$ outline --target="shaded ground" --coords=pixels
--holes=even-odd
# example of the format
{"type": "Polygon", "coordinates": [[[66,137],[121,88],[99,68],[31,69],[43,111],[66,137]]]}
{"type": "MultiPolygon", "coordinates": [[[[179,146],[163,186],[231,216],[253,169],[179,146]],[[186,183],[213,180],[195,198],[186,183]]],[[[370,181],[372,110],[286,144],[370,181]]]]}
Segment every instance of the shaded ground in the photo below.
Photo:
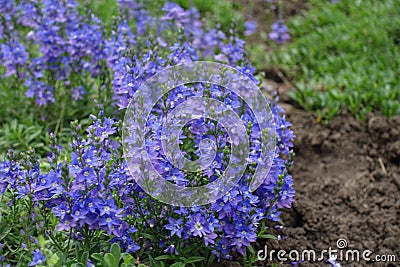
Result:
{"type": "MultiPolygon", "coordinates": [[[[338,261],[343,266],[400,266],[400,117],[386,118],[378,114],[370,114],[366,122],[360,122],[344,111],[327,125],[319,124],[315,115],[300,108],[287,97],[288,80],[282,78],[283,74],[276,70],[265,68],[266,77],[280,83],[266,82],[273,87],[278,87],[281,95],[281,105],[285,110],[288,121],[292,123],[296,135],[295,148],[296,155],[294,165],[290,171],[295,181],[296,199],[292,209],[283,211],[282,218],[285,228],[278,230],[271,225],[270,232],[281,237],[280,241],[258,240],[256,250],[263,249],[266,243],[269,250],[284,250],[288,253],[292,250],[300,251],[313,249],[318,253],[330,247],[337,250],[337,239],[345,239],[348,245],[342,250],[345,256],[347,250],[359,250],[360,256],[365,249],[374,252],[369,258],[373,259],[377,255],[395,255],[398,261],[381,263],[360,261],[338,261]]],[[[260,31],[269,32],[269,28],[264,11],[266,5],[264,0],[255,0],[252,6],[252,14],[258,21],[260,31]]],[[[305,8],[306,0],[285,1],[284,17],[292,16],[305,8]]],[[[324,261],[299,263],[299,266],[331,266],[324,261]]],[[[278,261],[275,252],[273,262],[281,266],[292,266],[290,261],[282,262],[278,261]]],[[[262,42],[259,34],[246,40],[250,42],[262,42]]],[[[256,262],[255,266],[272,266],[270,261],[256,262]]],[[[238,263],[224,263],[219,266],[242,266],[238,263]]],[[[245,5],[247,0],[240,0],[245,5]]]]}
{"type": "MultiPolygon", "coordinates": [[[[281,104],[284,109],[296,135],[295,144],[296,155],[294,165],[290,170],[295,182],[296,200],[291,210],[283,210],[282,219],[285,226],[282,230],[277,230],[271,225],[270,232],[281,237],[280,241],[258,240],[255,251],[267,247],[269,252],[276,250],[272,261],[280,266],[292,266],[290,260],[284,262],[277,260],[277,251],[284,250],[288,253],[292,250],[315,250],[318,258],[322,250],[337,249],[337,239],[345,239],[348,245],[342,251],[345,256],[347,250],[359,250],[361,259],[364,249],[374,252],[369,258],[373,259],[377,255],[396,255],[397,262],[383,263],[359,261],[351,261],[351,253],[348,262],[344,255],[340,264],[344,266],[400,266],[400,117],[388,118],[371,114],[366,122],[358,121],[345,111],[326,125],[319,124],[315,115],[298,107],[283,95],[281,104]]],[[[326,261],[326,255],[322,261],[299,263],[299,266],[330,266],[326,261]]],[[[254,264],[258,266],[271,266],[271,260],[254,264]]],[[[219,266],[243,266],[237,263],[225,263],[219,266]]]]}
{"type": "MultiPolygon", "coordinates": [[[[295,146],[296,156],[294,165],[291,169],[297,193],[293,209],[284,212],[282,218],[286,226],[279,234],[285,238],[279,241],[268,242],[270,249],[298,250],[313,249],[319,251],[330,248],[337,249],[337,239],[342,238],[348,242],[347,249],[370,250],[377,254],[395,254],[398,262],[392,264],[357,262],[342,262],[342,266],[400,266],[400,127],[400,116],[388,119],[378,115],[370,115],[367,122],[361,123],[345,112],[331,121],[329,125],[325,126],[317,123],[314,115],[297,108],[287,103],[283,103],[288,120],[293,123],[293,129],[296,135],[295,146]]],[[[326,266],[326,264],[315,263],[314,266],[326,266]]],[[[304,266],[312,266],[308,262],[299,265],[304,266]]]]}
{"type": "MultiPolygon", "coordinates": [[[[237,2],[241,3],[242,7],[242,11],[248,19],[257,20],[257,32],[245,39],[247,41],[253,43],[261,43],[265,41],[262,36],[266,36],[271,31],[270,26],[272,23],[280,17],[284,18],[292,16],[299,14],[302,10],[306,9],[307,0],[285,0],[283,6],[282,4],[283,9],[279,11],[277,7],[276,1],[270,1],[276,4],[272,4],[266,0],[231,0],[231,2],[237,3],[237,2]],[[269,10],[271,5],[275,9],[269,10]]],[[[268,49],[267,45],[265,49],[268,49]]]]}

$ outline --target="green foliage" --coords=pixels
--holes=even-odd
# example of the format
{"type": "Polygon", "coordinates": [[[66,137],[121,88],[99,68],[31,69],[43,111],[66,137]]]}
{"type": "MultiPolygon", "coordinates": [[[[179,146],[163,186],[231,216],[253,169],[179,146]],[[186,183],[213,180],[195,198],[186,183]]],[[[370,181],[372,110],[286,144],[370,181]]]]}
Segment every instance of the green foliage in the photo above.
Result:
{"type": "MultiPolygon", "coordinates": [[[[245,29],[244,22],[245,24],[245,18],[241,12],[241,5],[238,3],[234,3],[230,1],[222,0],[214,0],[211,5],[210,0],[170,0],[168,1],[174,2],[186,9],[188,9],[192,6],[198,9],[202,16],[207,19],[204,21],[211,23],[210,27],[213,27],[215,23],[219,24],[224,32],[229,32],[233,25],[235,25],[239,33],[243,33],[245,29]]],[[[112,22],[112,17],[118,13],[116,2],[116,0],[109,0],[99,1],[91,0],[90,3],[89,8],[97,15],[108,25],[112,22]]],[[[162,14],[161,9],[168,0],[161,0],[143,1],[144,0],[138,2],[146,6],[146,10],[150,11],[153,16],[159,16],[162,14]]]]}
{"type": "Polygon", "coordinates": [[[40,218],[45,220],[50,225],[54,225],[54,220],[49,217],[48,211],[45,210],[42,205],[36,206],[28,198],[18,198],[16,193],[6,193],[0,195],[0,243],[2,246],[0,249],[0,254],[5,256],[10,264],[13,266],[25,266],[31,259],[30,251],[32,251],[36,248],[40,248],[46,256],[48,266],[57,266],[56,263],[59,262],[60,258],[58,254],[51,252],[56,251],[49,241],[44,239],[44,236],[53,236],[52,232],[45,233],[45,229],[40,229],[36,226],[39,225],[39,216],[32,219],[26,215],[31,211],[41,215],[40,218]],[[10,203],[14,203],[10,212],[8,205],[10,203]]]}
{"type": "Polygon", "coordinates": [[[37,151],[48,151],[49,138],[49,134],[44,128],[37,124],[33,124],[31,125],[19,123],[18,120],[14,119],[4,124],[0,129],[0,145],[3,155],[8,149],[12,149],[17,152],[25,151],[30,148],[33,148],[37,151]]]}
{"type": "MultiPolygon", "coordinates": [[[[195,267],[197,265],[194,263],[199,263],[204,262],[205,258],[203,257],[198,256],[194,256],[187,258],[182,256],[174,255],[162,255],[157,257],[153,260],[160,261],[169,261],[173,262],[173,264],[168,266],[179,267],[191,266],[195,267]]],[[[163,264],[164,266],[166,265],[164,264],[163,264]]],[[[203,266],[205,265],[200,265],[203,266]]]]}
{"type": "Polygon", "coordinates": [[[166,254],[158,256],[154,258],[152,256],[150,253],[146,253],[147,256],[145,262],[149,264],[149,266],[154,267],[164,267],[168,266],[179,267],[200,267],[211,266],[216,259],[215,255],[200,242],[195,242],[191,244],[191,246],[184,245],[184,242],[178,243],[176,248],[177,254],[166,254]]]}
{"type": "MultiPolygon", "coordinates": [[[[116,0],[106,0],[100,1],[94,0],[90,0],[89,2],[88,0],[89,9],[105,23],[103,24],[107,26],[106,27],[111,27],[113,20],[113,18],[117,16],[119,12],[118,5],[116,0]]],[[[109,28],[107,29],[110,30],[109,28]]]]}
{"type": "MultiPolygon", "coordinates": [[[[259,261],[258,255],[258,251],[255,250],[252,245],[247,248],[247,252],[243,257],[243,265],[246,267],[250,267],[255,266],[254,264],[259,261]]],[[[268,239],[277,240],[279,239],[275,236],[267,233],[268,228],[265,225],[265,221],[263,221],[260,226],[259,228],[259,232],[257,234],[257,238],[258,240],[263,239],[267,240],[268,239]]]]}
{"type": "Polygon", "coordinates": [[[240,12],[241,8],[239,3],[235,3],[223,0],[219,0],[213,1],[211,5],[209,0],[173,0],[184,8],[189,8],[191,4],[195,6],[205,17],[209,18],[213,18],[220,24],[223,31],[227,32],[231,29],[233,24],[236,25],[237,29],[240,33],[243,33],[245,29],[244,25],[245,19],[242,13],[240,12]]]}
{"type": "Polygon", "coordinates": [[[294,84],[297,90],[290,95],[305,108],[311,110],[316,110],[321,117],[327,120],[338,114],[342,107],[346,108],[357,117],[363,120],[368,112],[378,110],[387,116],[400,115],[400,18],[399,14],[400,2],[395,0],[381,1],[344,1],[328,4],[324,1],[312,0],[310,4],[310,9],[302,16],[297,16],[289,20],[288,25],[294,42],[276,53],[268,55],[266,59],[269,64],[277,65],[283,68],[294,77],[294,84]]]}
{"type": "MultiPolygon", "coordinates": [[[[92,254],[91,257],[94,261],[96,267],[145,267],[145,265],[143,264],[136,265],[133,256],[128,253],[121,253],[121,250],[118,244],[115,243],[111,245],[110,252],[105,254],[97,253],[92,254]]],[[[78,263],[83,265],[82,266],[87,266],[82,263],[78,263]]],[[[77,266],[81,266],[82,265],[75,265],[77,266]]]]}
{"type": "Polygon", "coordinates": [[[26,97],[24,92],[28,89],[16,79],[6,78],[0,80],[0,160],[3,159],[8,150],[12,149],[18,152],[26,151],[29,148],[34,148],[37,153],[43,157],[49,150],[49,132],[55,133],[61,144],[68,144],[71,131],[69,126],[71,121],[75,119],[83,119],[84,125],[87,117],[98,110],[98,103],[104,104],[106,114],[110,114],[112,109],[111,104],[111,98],[110,81],[106,81],[103,86],[108,87],[104,92],[99,88],[102,86],[101,81],[97,81],[89,77],[79,77],[75,74],[74,78],[83,79],[80,81],[88,91],[87,97],[80,101],[71,101],[70,90],[60,83],[56,83],[56,91],[55,95],[56,101],[53,105],[45,106],[37,106],[34,100],[26,97]]]}

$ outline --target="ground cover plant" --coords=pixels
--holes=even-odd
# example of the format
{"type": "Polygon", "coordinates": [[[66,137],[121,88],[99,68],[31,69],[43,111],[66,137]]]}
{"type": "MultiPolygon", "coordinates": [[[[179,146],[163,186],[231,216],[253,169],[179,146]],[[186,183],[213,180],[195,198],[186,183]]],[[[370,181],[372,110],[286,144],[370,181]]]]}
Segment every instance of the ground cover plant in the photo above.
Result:
{"type": "Polygon", "coordinates": [[[216,261],[242,255],[250,263],[256,259],[252,246],[257,238],[272,238],[265,225],[266,221],[279,222],[280,209],[289,208],[294,198],[292,176],[286,171],[292,162],[292,144],[293,134],[283,112],[274,99],[268,101],[274,123],[276,138],[271,171],[258,189],[252,192],[249,187],[249,181],[256,165],[260,149],[258,141],[261,131],[255,116],[237,96],[218,86],[201,82],[196,84],[180,86],[154,107],[153,117],[149,118],[147,131],[148,151],[164,178],[179,185],[196,185],[214,180],[229,162],[228,156],[234,143],[213,120],[194,120],[183,131],[181,148],[191,157],[199,157],[200,134],[214,140],[218,148],[213,166],[203,172],[188,174],[177,169],[162,160],[164,155],[160,147],[160,124],[164,115],[173,109],[174,105],[195,94],[217,99],[239,114],[250,136],[251,154],[248,159],[248,168],[235,187],[216,203],[194,207],[173,207],[157,201],[143,191],[130,174],[123,155],[121,136],[124,111],[140,86],[156,73],[170,66],[200,60],[211,60],[223,63],[241,72],[255,83],[261,83],[247,59],[243,41],[239,38],[240,28],[225,29],[231,25],[203,20],[199,11],[189,5],[186,10],[172,1],[157,5],[152,2],[116,1],[82,3],[71,0],[59,1],[50,0],[28,1],[0,1],[1,75],[1,138],[3,159],[0,165],[0,266],[180,266],[206,266],[216,261]]]}

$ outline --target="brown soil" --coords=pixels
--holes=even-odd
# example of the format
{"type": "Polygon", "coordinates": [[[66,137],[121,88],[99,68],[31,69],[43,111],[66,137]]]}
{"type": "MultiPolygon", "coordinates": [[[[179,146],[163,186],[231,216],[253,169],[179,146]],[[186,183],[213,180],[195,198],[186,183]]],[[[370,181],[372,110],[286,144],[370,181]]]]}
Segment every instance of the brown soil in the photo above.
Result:
{"type": "MultiPolygon", "coordinates": [[[[337,249],[337,239],[345,239],[348,244],[344,251],[344,256],[347,250],[360,250],[360,254],[365,250],[372,251],[371,260],[376,255],[396,255],[397,262],[383,263],[359,261],[338,262],[343,266],[400,266],[400,117],[388,118],[378,115],[370,114],[366,122],[360,122],[345,111],[326,125],[317,122],[316,116],[293,105],[287,97],[283,96],[281,105],[285,109],[288,121],[292,123],[296,138],[294,143],[296,155],[293,166],[290,170],[295,182],[296,200],[292,208],[283,211],[282,220],[285,226],[281,231],[270,225],[270,232],[281,237],[281,241],[259,240],[255,246],[256,252],[267,245],[268,251],[275,250],[273,262],[279,266],[292,266],[291,261],[279,262],[277,258],[277,251],[284,250],[288,253],[292,250],[315,250],[318,258],[320,251],[330,248],[337,249]]],[[[324,257],[323,261],[299,263],[299,266],[330,266],[324,257]]],[[[271,261],[257,261],[254,266],[271,266],[271,261]]],[[[238,263],[225,263],[220,266],[243,266],[238,263]]]]}
{"type": "MultiPolygon", "coordinates": [[[[293,125],[293,129],[296,135],[295,146],[296,157],[291,172],[295,180],[296,200],[291,210],[284,211],[282,215],[283,222],[286,226],[280,232],[274,231],[285,239],[278,241],[267,241],[268,249],[283,249],[288,252],[292,249],[300,250],[313,249],[319,251],[330,248],[337,249],[337,239],[344,238],[348,243],[347,249],[370,250],[377,254],[396,255],[398,263],[390,263],[342,262],[342,266],[400,266],[400,120],[400,116],[389,119],[371,114],[365,123],[360,122],[345,112],[335,118],[326,126],[317,123],[313,114],[283,103],[288,119],[293,125]]],[[[327,266],[327,263],[314,263],[306,262],[299,266],[327,266]]]]}
{"type": "MultiPolygon", "coordinates": [[[[273,22],[279,18],[279,16],[277,5],[269,3],[265,0],[231,0],[231,2],[237,3],[239,2],[242,6],[241,11],[246,15],[248,19],[253,19],[257,21],[257,32],[254,34],[248,37],[246,41],[253,43],[260,43],[264,42],[262,35],[268,34],[271,31],[270,26],[273,22]],[[270,9],[271,4],[276,9],[270,10],[270,9]]],[[[307,0],[285,0],[283,6],[282,4],[283,9],[279,12],[282,12],[281,17],[286,18],[300,13],[306,8],[307,4],[307,0]]]]}
{"type": "MultiPolygon", "coordinates": [[[[320,124],[315,115],[300,108],[287,97],[287,88],[291,86],[286,79],[280,79],[285,75],[275,70],[264,70],[267,77],[281,83],[267,82],[267,86],[277,88],[281,95],[281,105],[285,109],[287,120],[293,124],[292,128],[296,135],[295,148],[296,155],[293,166],[290,170],[295,182],[296,200],[292,208],[282,212],[282,220],[285,226],[281,231],[270,225],[270,232],[281,237],[280,241],[266,240],[259,240],[255,246],[256,251],[267,246],[269,250],[284,250],[288,253],[292,250],[300,251],[313,249],[318,253],[330,247],[337,250],[337,239],[345,239],[347,243],[344,253],[348,250],[372,251],[371,260],[376,255],[396,255],[397,262],[383,263],[359,261],[338,261],[343,266],[375,266],[400,267],[400,117],[386,118],[378,114],[370,114],[365,122],[358,121],[351,115],[344,111],[327,125],[320,124]]],[[[253,13],[258,22],[261,31],[269,32],[269,27],[265,20],[265,0],[254,0],[253,13]]],[[[306,0],[285,1],[284,17],[288,17],[300,12],[306,7],[306,0]]],[[[298,266],[331,266],[324,261],[298,263],[298,266]]],[[[292,266],[290,261],[279,262],[275,255],[272,262],[280,266],[292,266]]],[[[257,266],[271,266],[271,260],[253,264],[257,266]]],[[[259,35],[246,40],[253,43],[262,41],[259,35]]],[[[238,263],[222,263],[222,266],[243,266],[238,263]]],[[[246,0],[239,1],[245,4],[246,0]]]]}

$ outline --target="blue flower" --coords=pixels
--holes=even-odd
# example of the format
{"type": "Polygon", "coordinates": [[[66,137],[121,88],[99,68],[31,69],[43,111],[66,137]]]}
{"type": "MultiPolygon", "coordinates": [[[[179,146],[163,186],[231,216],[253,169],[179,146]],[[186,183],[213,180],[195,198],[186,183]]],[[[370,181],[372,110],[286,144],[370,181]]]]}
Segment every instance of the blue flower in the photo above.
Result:
{"type": "Polygon", "coordinates": [[[271,26],[272,31],[269,35],[269,37],[270,39],[278,44],[281,44],[290,39],[290,36],[288,32],[288,28],[286,26],[283,21],[275,21],[271,26]]]}
{"type": "Polygon", "coordinates": [[[198,214],[191,215],[190,220],[187,224],[187,226],[189,230],[193,236],[197,236],[201,237],[205,236],[210,233],[211,233],[209,224],[207,223],[205,219],[201,214],[197,213],[198,214]]]}
{"type": "Polygon", "coordinates": [[[255,33],[257,29],[257,22],[253,20],[250,20],[245,22],[245,28],[244,35],[248,35],[247,36],[251,35],[255,33]]]}
{"type": "Polygon", "coordinates": [[[33,260],[29,263],[29,267],[30,266],[42,265],[45,261],[46,259],[45,257],[39,249],[36,249],[36,250],[32,252],[33,258],[33,260]]]}
{"type": "MultiPolygon", "coordinates": [[[[86,228],[95,236],[97,231],[104,231],[127,252],[136,252],[141,248],[135,241],[143,243],[143,250],[154,245],[152,241],[142,237],[142,233],[150,229],[160,232],[160,240],[156,241],[166,253],[177,253],[175,247],[179,239],[200,240],[220,258],[229,258],[232,251],[243,253],[249,244],[255,241],[257,227],[264,218],[278,222],[281,208],[289,207],[294,199],[293,179],[287,172],[287,166],[291,164],[293,134],[281,108],[273,102],[270,106],[276,127],[277,145],[271,169],[263,184],[254,192],[250,192],[248,186],[252,171],[256,168],[261,153],[260,128],[253,113],[239,96],[218,85],[199,83],[178,86],[155,106],[143,130],[148,154],[155,168],[163,178],[176,184],[186,186],[218,179],[229,163],[229,154],[235,140],[231,140],[223,127],[209,119],[196,119],[187,124],[188,132],[184,132],[180,138],[181,144],[193,143],[191,150],[185,154],[188,158],[211,154],[215,146],[215,156],[211,157],[209,168],[195,175],[178,169],[168,161],[161,145],[163,123],[171,110],[191,97],[209,96],[237,112],[249,132],[250,154],[248,158],[249,167],[245,172],[238,185],[212,205],[189,208],[168,207],[151,199],[139,186],[129,172],[127,163],[122,156],[119,118],[105,118],[103,112],[91,117],[93,123],[85,129],[80,129],[81,125],[75,125],[70,157],[65,159],[54,151],[49,157],[52,162],[50,171],[40,172],[39,164],[33,163],[22,167],[11,161],[0,163],[0,194],[11,190],[20,198],[32,198],[36,207],[50,209],[58,222],[57,231],[72,231],[77,239],[82,239],[86,228]],[[208,144],[204,140],[212,140],[208,144]]],[[[216,58],[223,61],[242,72],[254,82],[259,82],[254,76],[254,68],[247,62],[244,41],[234,36],[226,36],[219,28],[207,29],[201,19],[199,12],[194,8],[185,9],[174,3],[166,2],[162,24],[135,0],[117,0],[120,9],[118,20],[107,37],[99,18],[82,11],[75,0],[60,1],[52,0],[41,0],[40,4],[8,1],[3,1],[0,10],[4,15],[0,25],[1,53],[2,63],[7,76],[17,76],[27,85],[26,96],[33,99],[41,107],[57,102],[60,89],[74,101],[87,100],[89,96],[100,95],[91,91],[89,84],[102,84],[101,90],[112,90],[100,93],[112,101],[116,108],[125,109],[137,90],[149,77],[171,65],[208,58],[216,58]],[[27,35],[24,39],[13,23],[18,23],[26,28],[27,35]],[[23,45],[29,43],[37,47],[37,53],[28,53],[23,45]],[[143,36],[153,30],[157,35],[156,40],[144,40],[143,36]],[[135,21],[135,28],[130,27],[130,21],[135,21]]],[[[288,39],[288,28],[283,24],[274,24],[270,37],[279,43],[288,39]]],[[[255,24],[247,22],[246,34],[255,30],[255,24]]],[[[140,157],[133,149],[131,157],[140,157]]]]}
{"type": "Polygon", "coordinates": [[[55,206],[52,210],[54,215],[59,218],[59,219],[64,220],[65,216],[71,211],[65,202],[61,202],[58,206],[55,206]]]}
{"type": "Polygon", "coordinates": [[[181,219],[168,218],[169,223],[164,226],[167,230],[170,230],[170,236],[176,235],[180,238],[182,237],[183,225],[183,219],[179,218],[181,219]]]}
{"type": "Polygon", "coordinates": [[[176,249],[174,245],[172,244],[168,246],[164,251],[164,253],[173,254],[178,255],[179,253],[176,249]]]}
{"type": "Polygon", "coordinates": [[[83,98],[83,94],[84,96],[87,92],[84,88],[83,86],[76,86],[78,87],[74,87],[71,91],[71,96],[72,100],[78,101],[76,100],[82,100],[83,98]]]}
{"type": "Polygon", "coordinates": [[[28,53],[27,53],[25,48],[22,44],[17,41],[13,41],[13,42],[2,44],[0,44],[0,59],[2,64],[6,69],[5,77],[6,76],[7,77],[16,74],[22,71],[22,68],[26,63],[28,59],[28,53]]]}
{"type": "Polygon", "coordinates": [[[330,264],[331,264],[332,267],[341,267],[343,266],[339,263],[337,261],[336,257],[333,256],[331,257],[326,261],[330,264]]]}

